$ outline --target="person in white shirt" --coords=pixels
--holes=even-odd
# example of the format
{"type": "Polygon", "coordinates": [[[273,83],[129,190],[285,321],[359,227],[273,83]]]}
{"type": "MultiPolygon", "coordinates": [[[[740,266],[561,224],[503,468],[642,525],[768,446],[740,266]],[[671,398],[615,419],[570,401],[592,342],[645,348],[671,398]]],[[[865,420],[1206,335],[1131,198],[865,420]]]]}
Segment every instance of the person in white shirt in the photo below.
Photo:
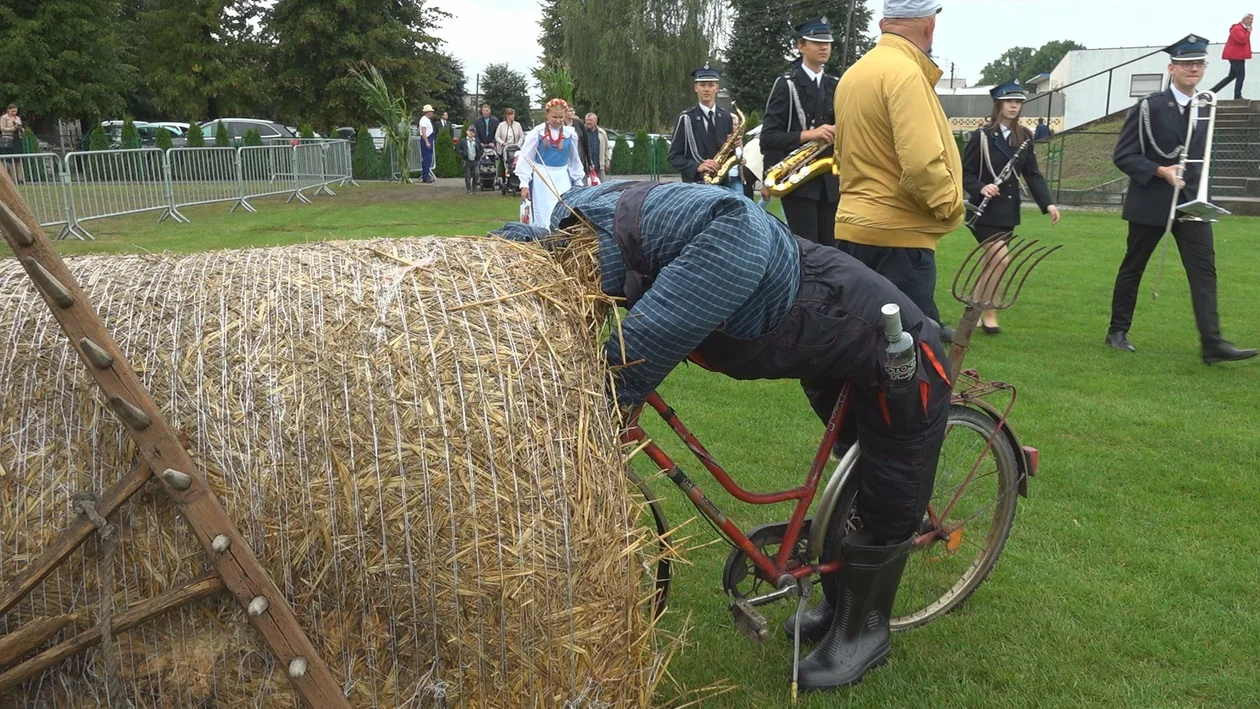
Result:
{"type": "Polygon", "coordinates": [[[435,144],[435,132],[433,122],[434,108],[427,103],[423,108],[423,115],[418,125],[421,142],[422,160],[422,180],[426,183],[436,182],[433,171],[435,144]]]}
{"type": "Polygon", "coordinates": [[[562,195],[575,185],[580,184],[584,176],[577,135],[573,128],[564,125],[568,106],[564,99],[554,98],[546,103],[546,121],[526,134],[517,162],[516,173],[520,181],[522,199],[530,203],[530,224],[548,224],[553,210],[562,195]]]}
{"type": "Polygon", "coordinates": [[[495,149],[499,156],[503,156],[507,147],[511,145],[521,146],[524,138],[524,130],[521,124],[515,121],[515,112],[513,108],[506,108],[504,116],[504,120],[498,124],[494,138],[495,149]]]}

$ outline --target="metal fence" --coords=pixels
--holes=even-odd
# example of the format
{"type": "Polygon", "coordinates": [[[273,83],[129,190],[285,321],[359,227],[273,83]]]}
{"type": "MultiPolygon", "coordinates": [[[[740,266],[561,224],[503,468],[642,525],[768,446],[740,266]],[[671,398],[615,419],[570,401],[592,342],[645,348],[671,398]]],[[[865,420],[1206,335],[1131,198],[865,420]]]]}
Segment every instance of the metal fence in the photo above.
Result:
{"type": "Polygon", "coordinates": [[[323,139],[315,141],[286,141],[283,145],[159,149],[151,148],[67,153],[63,158],[51,153],[0,155],[0,162],[43,227],[61,227],[57,238],[93,239],[83,222],[128,214],[159,212],[159,221],[169,218],[182,222],[189,221],[178,209],[186,206],[229,202],[248,211],[256,211],[248,199],[272,195],[289,195],[289,200],[310,201],[303,191],[333,195],[330,185],[353,184],[352,152],[348,141],[323,139]]]}
{"type": "Polygon", "coordinates": [[[1112,162],[1118,131],[1109,126],[1095,131],[1072,132],[1035,143],[1036,157],[1049,185],[1055,204],[1062,205],[1121,208],[1129,180],[1112,162]]]}
{"type": "Polygon", "coordinates": [[[64,163],[62,157],[51,153],[36,153],[34,154],[8,155],[0,156],[0,164],[17,186],[18,191],[41,225],[47,228],[56,226],[61,227],[58,234],[59,239],[70,232],[72,222],[67,192],[63,185],[64,163]]]}

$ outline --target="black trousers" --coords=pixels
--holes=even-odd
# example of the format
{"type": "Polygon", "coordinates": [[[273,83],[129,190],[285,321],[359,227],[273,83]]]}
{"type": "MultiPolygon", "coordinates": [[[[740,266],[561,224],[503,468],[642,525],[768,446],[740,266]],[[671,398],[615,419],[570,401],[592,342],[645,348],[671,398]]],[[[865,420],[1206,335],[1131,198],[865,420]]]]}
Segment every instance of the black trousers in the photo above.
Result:
{"type": "Polygon", "coordinates": [[[840,248],[894,284],[927,316],[939,324],[942,320],[934,298],[937,276],[934,250],[929,249],[874,246],[841,241],[840,248]]]}
{"type": "Polygon", "coordinates": [[[1214,93],[1218,93],[1232,81],[1236,82],[1234,89],[1234,99],[1242,99],[1242,88],[1245,76],[1245,60],[1229,60],[1230,64],[1230,71],[1226,78],[1216,85],[1212,90],[1214,93]]]}
{"type": "MultiPolygon", "coordinates": [[[[1217,292],[1213,236],[1211,223],[1174,221],[1172,232],[1189,281],[1191,298],[1201,341],[1204,347],[1222,342],[1217,307],[1217,292]]],[[[1129,223],[1128,246],[1114,285],[1110,332],[1128,332],[1131,326],[1142,277],[1147,264],[1164,234],[1163,227],[1129,223]]]]}
{"type": "Polygon", "coordinates": [[[937,327],[896,287],[837,249],[797,239],[801,248],[802,278],[798,298],[781,324],[761,337],[740,340],[715,332],[696,351],[705,366],[738,379],[799,378],[812,407],[823,422],[828,421],[846,381],[854,383],[850,416],[841,432],[842,440],[861,444],[857,507],[864,526],[882,544],[904,541],[918,529],[932,491],[948,416],[950,387],[945,374],[949,370],[937,327]],[[918,348],[918,380],[902,386],[891,385],[883,371],[882,305],[893,302],[901,306],[903,327],[915,337],[918,348]]]}
{"type": "Polygon", "coordinates": [[[814,199],[788,194],[781,199],[784,214],[789,228],[794,234],[812,242],[835,247],[835,215],[839,203],[814,199]]]}
{"type": "Polygon", "coordinates": [[[464,170],[464,177],[466,186],[466,190],[470,192],[474,190],[474,186],[478,184],[479,180],[478,167],[478,162],[474,160],[469,160],[465,159],[463,162],[464,170]]]}

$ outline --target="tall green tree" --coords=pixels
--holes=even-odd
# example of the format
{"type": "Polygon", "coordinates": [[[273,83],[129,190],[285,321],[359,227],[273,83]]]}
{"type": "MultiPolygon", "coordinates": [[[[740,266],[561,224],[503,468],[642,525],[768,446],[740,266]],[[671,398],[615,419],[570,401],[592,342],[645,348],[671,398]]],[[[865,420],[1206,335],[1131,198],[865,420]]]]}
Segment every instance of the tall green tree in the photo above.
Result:
{"type": "Polygon", "coordinates": [[[336,127],[372,121],[378,118],[363,100],[358,81],[348,74],[352,66],[364,61],[376,67],[394,95],[420,98],[445,89],[439,77],[438,41],[431,32],[447,14],[418,0],[277,0],[266,17],[267,33],[275,44],[271,73],[275,80],[278,116],[286,121],[311,120],[323,134],[336,127]]]}
{"type": "Polygon", "coordinates": [[[5,103],[18,103],[28,124],[33,125],[40,120],[86,118],[93,121],[114,116],[124,108],[124,96],[137,79],[137,70],[127,60],[121,20],[122,1],[118,0],[40,0],[36,2],[0,2],[0,95],[5,103]]]}
{"type": "Polygon", "coordinates": [[[542,13],[539,22],[540,34],[538,39],[543,51],[538,64],[542,67],[567,67],[565,51],[565,40],[563,18],[560,9],[560,0],[541,0],[542,13]]]}
{"type": "Polygon", "coordinates": [[[1028,64],[1035,54],[1035,50],[1029,47],[1017,46],[1007,50],[995,60],[989,63],[984,67],[978,80],[978,85],[1000,84],[1011,80],[1027,78],[1021,76],[1024,66],[1028,64]]]}
{"type": "Polygon", "coordinates": [[[797,36],[794,28],[806,20],[818,17],[827,17],[835,40],[831,57],[826,68],[829,73],[838,75],[872,46],[873,40],[865,31],[871,20],[871,13],[864,0],[812,0],[808,2],[783,4],[774,0],[732,0],[732,32],[725,55],[726,68],[723,82],[735,102],[746,114],[764,109],[775,79],[791,69],[791,63],[797,56],[797,36]]]}
{"type": "Polygon", "coordinates": [[[563,18],[566,60],[579,100],[589,99],[589,108],[599,113],[609,125],[660,128],[670,124],[682,108],[695,99],[686,75],[712,57],[714,39],[721,32],[725,0],[559,0],[558,8],[563,18]]]}
{"type": "Polygon", "coordinates": [[[438,77],[439,83],[446,88],[428,93],[426,101],[438,108],[439,113],[443,110],[448,111],[450,120],[456,123],[464,123],[466,118],[466,107],[464,101],[467,81],[462,62],[455,58],[446,54],[438,54],[435,58],[438,63],[438,77]]]}
{"type": "Polygon", "coordinates": [[[169,116],[192,116],[199,119],[213,119],[226,115],[261,114],[259,105],[270,92],[265,56],[268,51],[257,29],[263,10],[260,0],[143,0],[136,20],[135,51],[138,65],[162,70],[146,72],[145,82],[156,112],[169,116]]]}
{"type": "Polygon", "coordinates": [[[496,115],[501,116],[507,107],[515,108],[517,120],[521,122],[525,129],[532,127],[531,105],[533,105],[529,97],[529,86],[524,74],[509,67],[505,64],[489,64],[481,75],[480,82],[483,103],[489,103],[496,115]]]}
{"type": "Polygon", "coordinates": [[[1045,43],[1039,48],[1026,65],[1022,67],[1019,76],[1020,82],[1025,81],[1039,74],[1052,72],[1069,51],[1086,49],[1085,45],[1069,40],[1057,40],[1045,43]]]}

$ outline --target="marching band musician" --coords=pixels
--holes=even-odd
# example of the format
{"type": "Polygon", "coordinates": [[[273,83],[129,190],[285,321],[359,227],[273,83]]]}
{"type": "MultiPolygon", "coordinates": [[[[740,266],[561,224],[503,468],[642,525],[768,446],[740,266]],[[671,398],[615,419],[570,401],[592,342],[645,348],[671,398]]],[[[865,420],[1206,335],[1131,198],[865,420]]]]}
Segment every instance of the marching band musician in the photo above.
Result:
{"type": "MultiPolygon", "coordinates": [[[[715,174],[720,167],[713,159],[730,135],[734,127],[731,113],[717,106],[716,101],[721,73],[707,64],[702,68],[693,71],[694,90],[698,98],[698,104],[680,114],[672,138],[668,160],[671,166],[679,172],[683,182],[702,182],[705,176],[715,174]]],[[[730,175],[723,175],[718,183],[726,187],[729,183],[730,175]]]]}
{"type": "MultiPolygon", "coordinates": [[[[764,113],[760,143],[766,169],[782,161],[787,155],[802,145],[816,139],[835,140],[833,100],[838,78],[825,74],[824,66],[831,54],[833,38],[827,18],[823,17],[797,25],[799,58],[791,72],[777,79],[771,90],[764,113]]],[[[781,199],[785,217],[792,232],[810,241],[834,246],[835,215],[839,198],[838,178],[829,171],[802,184],[781,199]]]]}
{"type": "MultiPolygon", "coordinates": [[[[1190,119],[1191,104],[1206,67],[1208,40],[1191,35],[1164,50],[1170,55],[1171,84],[1163,91],[1147,96],[1128,112],[1112,158],[1116,166],[1131,177],[1122,216],[1129,223],[1127,249],[1114,285],[1111,321],[1105,344],[1131,353],[1137,350],[1127,339],[1143,272],[1164,233],[1173,199],[1180,205],[1194,198],[1202,175],[1203,163],[1188,163],[1182,180],[1177,180],[1178,167],[1187,142],[1190,160],[1202,160],[1207,140],[1207,120],[1195,121],[1193,134],[1186,140],[1190,119]],[[1181,188],[1174,194],[1174,184],[1181,188]]],[[[1171,229],[1189,280],[1191,298],[1202,345],[1202,360],[1207,364],[1245,359],[1256,356],[1256,349],[1240,349],[1220,336],[1213,234],[1211,223],[1177,212],[1171,229]]],[[[1206,118],[1206,108],[1200,108],[1200,116],[1206,118]]]]}
{"type": "MultiPolygon", "coordinates": [[[[1022,175],[1034,200],[1044,214],[1050,214],[1052,225],[1058,223],[1061,213],[1053,203],[1049,188],[1039,169],[1031,143],[1020,152],[1026,142],[1033,140],[1033,132],[1018,123],[1026,95],[1017,80],[993,88],[990,92],[994,105],[988,126],[978,129],[967,143],[962,160],[964,184],[972,205],[978,207],[988,198],[983,214],[968,226],[979,243],[999,234],[1009,234],[1021,221],[1021,198],[1018,177],[1022,175]],[[999,184],[999,177],[1015,155],[1019,156],[1008,180],[999,184]]],[[[1007,256],[1005,243],[998,243],[985,258],[986,272],[993,273],[1007,256]]],[[[987,310],[982,314],[981,325],[986,334],[1000,334],[995,310],[987,310]]],[[[980,283],[988,283],[987,273],[982,273],[980,283]]]]}

